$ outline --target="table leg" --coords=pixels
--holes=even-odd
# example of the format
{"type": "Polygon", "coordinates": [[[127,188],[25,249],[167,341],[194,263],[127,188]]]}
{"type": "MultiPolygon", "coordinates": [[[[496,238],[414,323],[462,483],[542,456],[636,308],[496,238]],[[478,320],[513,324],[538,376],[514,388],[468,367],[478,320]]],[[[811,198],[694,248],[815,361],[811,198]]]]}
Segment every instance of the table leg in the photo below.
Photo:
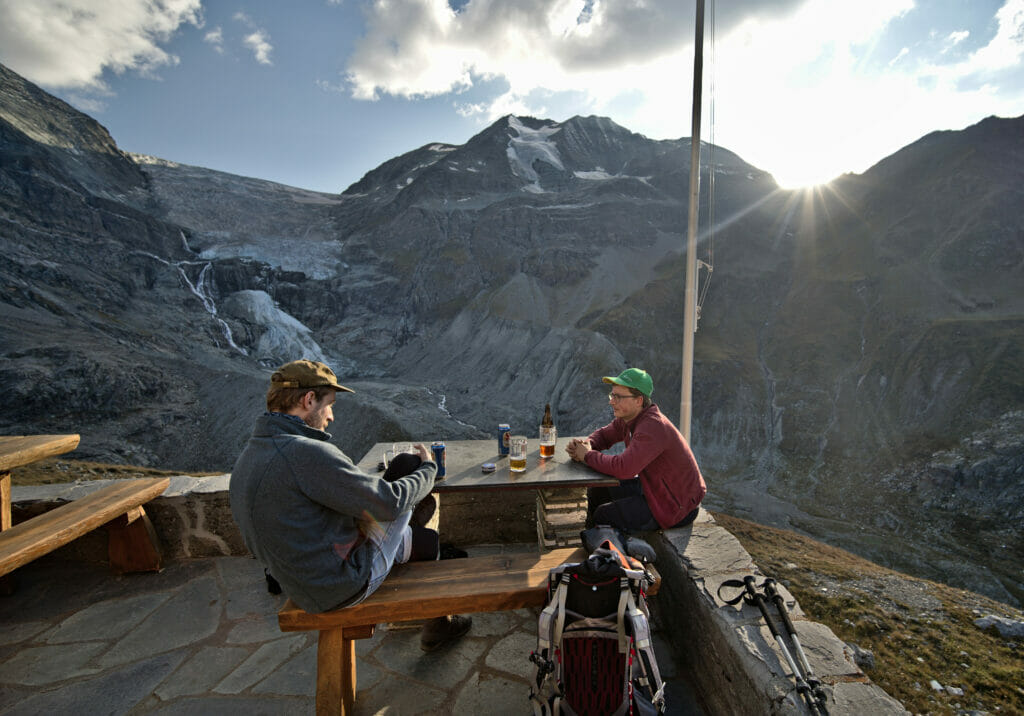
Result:
{"type": "Polygon", "coordinates": [[[0,531],[5,531],[11,528],[12,524],[11,507],[11,474],[8,470],[0,473],[0,531]]]}
{"type": "MultiPolygon", "coordinates": [[[[0,471],[0,532],[8,530],[12,527],[11,500],[11,473],[7,471],[0,471]]],[[[9,596],[15,592],[17,586],[16,577],[13,572],[0,576],[0,595],[9,596]]]]}
{"type": "Polygon", "coordinates": [[[586,488],[550,488],[537,490],[536,504],[538,541],[541,552],[558,547],[577,546],[579,542],[579,533],[585,527],[587,512],[586,488]]]}

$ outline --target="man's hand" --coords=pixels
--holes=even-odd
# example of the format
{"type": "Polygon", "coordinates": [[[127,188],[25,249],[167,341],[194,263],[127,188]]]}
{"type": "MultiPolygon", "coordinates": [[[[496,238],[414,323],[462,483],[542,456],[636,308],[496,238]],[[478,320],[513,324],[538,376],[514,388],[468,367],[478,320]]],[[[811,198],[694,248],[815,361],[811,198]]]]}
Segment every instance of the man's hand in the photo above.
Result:
{"type": "Polygon", "coordinates": [[[434,462],[434,458],[431,450],[427,448],[422,444],[414,444],[413,448],[419,456],[423,462],[434,462]]]}
{"type": "Polygon", "coordinates": [[[573,460],[582,463],[586,455],[592,448],[588,439],[572,438],[565,449],[573,460]]]}

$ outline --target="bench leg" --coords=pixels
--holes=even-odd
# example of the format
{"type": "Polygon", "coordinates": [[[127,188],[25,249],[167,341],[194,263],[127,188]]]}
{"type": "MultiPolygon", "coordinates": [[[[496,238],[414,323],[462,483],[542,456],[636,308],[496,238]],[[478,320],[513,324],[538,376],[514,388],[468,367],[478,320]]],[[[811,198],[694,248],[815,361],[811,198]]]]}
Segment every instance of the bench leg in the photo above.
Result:
{"type": "Polygon", "coordinates": [[[344,638],[343,628],[319,631],[318,645],[316,691],[316,716],[334,716],[351,714],[355,695],[355,665],[354,642],[344,638]]]}
{"type": "Polygon", "coordinates": [[[108,553],[111,569],[118,574],[147,571],[159,571],[162,564],[159,541],[152,523],[142,507],[138,506],[105,525],[108,535],[108,553]]]}
{"type": "Polygon", "coordinates": [[[357,680],[356,667],[355,640],[372,637],[376,625],[320,630],[318,638],[316,692],[316,716],[350,716],[353,712],[357,680]]]}

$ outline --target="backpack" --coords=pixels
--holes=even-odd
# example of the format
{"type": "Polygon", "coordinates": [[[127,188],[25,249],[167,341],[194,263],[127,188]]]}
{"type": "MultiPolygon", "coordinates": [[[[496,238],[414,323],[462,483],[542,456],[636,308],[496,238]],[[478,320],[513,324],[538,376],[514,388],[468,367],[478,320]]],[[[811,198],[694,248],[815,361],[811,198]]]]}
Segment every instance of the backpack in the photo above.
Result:
{"type": "Polygon", "coordinates": [[[592,716],[628,714],[654,715],[664,713],[664,686],[659,673],[651,640],[645,592],[652,580],[640,563],[624,554],[612,539],[603,539],[584,562],[563,564],[550,570],[548,582],[547,604],[539,616],[537,649],[529,657],[536,667],[530,697],[536,716],[592,716]]]}

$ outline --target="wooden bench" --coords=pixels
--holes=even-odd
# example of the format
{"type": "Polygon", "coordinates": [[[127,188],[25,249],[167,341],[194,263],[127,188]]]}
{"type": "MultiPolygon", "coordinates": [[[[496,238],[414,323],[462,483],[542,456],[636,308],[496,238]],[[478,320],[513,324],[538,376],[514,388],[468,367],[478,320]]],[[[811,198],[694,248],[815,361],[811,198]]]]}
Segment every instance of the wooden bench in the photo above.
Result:
{"type": "MultiPolygon", "coordinates": [[[[459,613],[490,612],[542,606],[546,600],[547,581],[550,569],[566,562],[579,562],[587,556],[582,548],[560,548],[538,556],[534,553],[506,554],[439,561],[418,562],[396,565],[378,590],[360,604],[320,614],[311,614],[299,608],[289,599],[277,614],[281,631],[319,631],[317,656],[316,711],[318,716],[352,713],[356,690],[356,662],[354,640],[372,637],[378,623],[412,621],[459,613]]],[[[657,592],[657,580],[649,593],[657,592]]]]}
{"type": "Polygon", "coordinates": [[[167,477],[118,480],[83,497],[48,511],[0,532],[0,576],[5,574],[101,526],[106,527],[109,535],[108,553],[112,570],[116,573],[159,570],[161,565],[159,542],[152,525],[142,506],[164,492],[171,480],[167,477]]]}

